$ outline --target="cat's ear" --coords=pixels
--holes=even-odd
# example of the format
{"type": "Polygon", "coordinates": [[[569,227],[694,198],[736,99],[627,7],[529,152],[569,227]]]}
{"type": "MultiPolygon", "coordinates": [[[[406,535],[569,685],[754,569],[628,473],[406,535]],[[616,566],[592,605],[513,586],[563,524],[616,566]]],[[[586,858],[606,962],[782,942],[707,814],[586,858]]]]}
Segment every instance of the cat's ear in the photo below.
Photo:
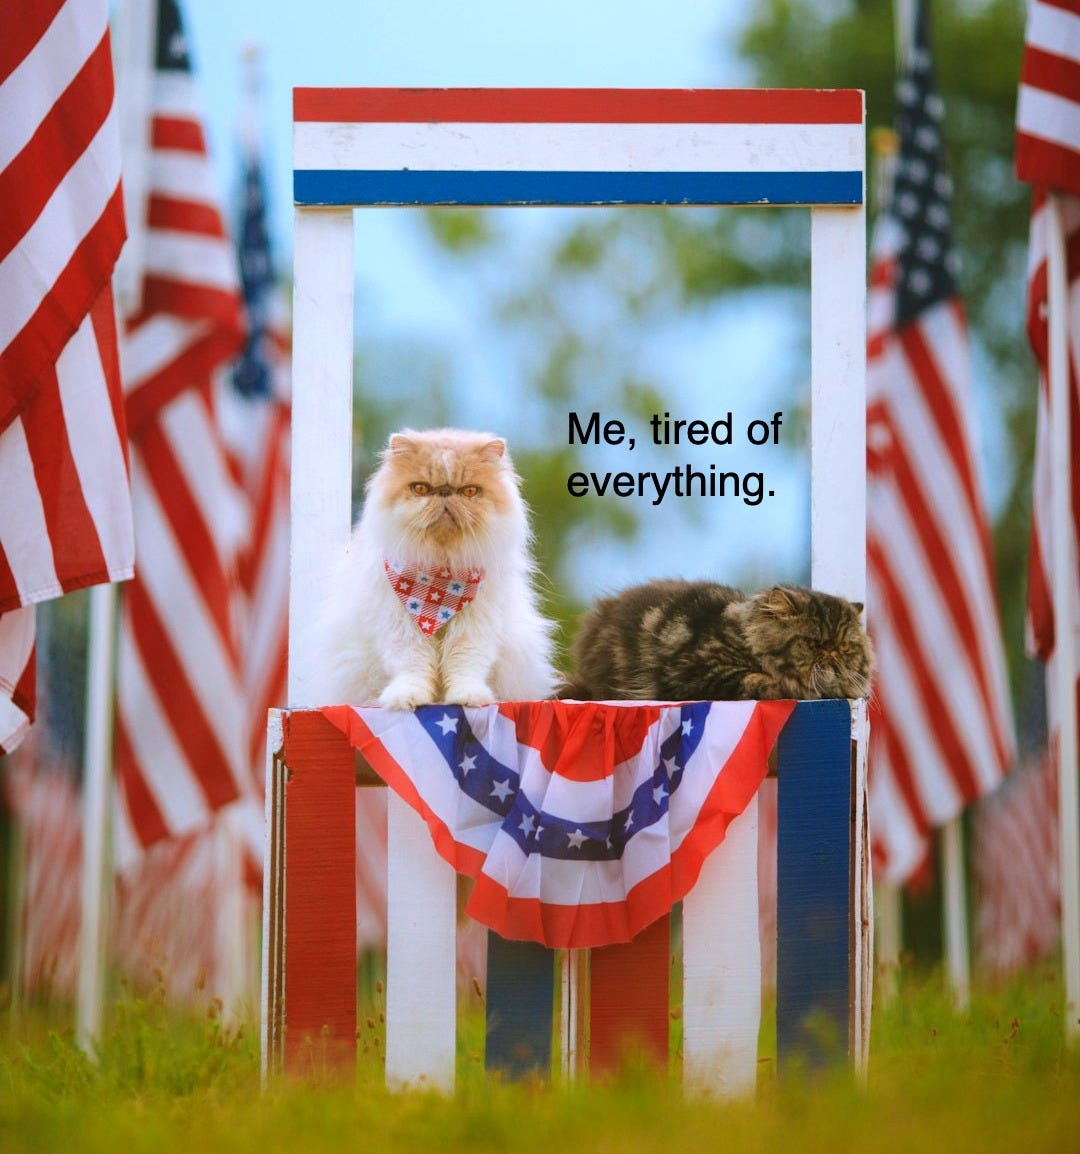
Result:
{"type": "Polygon", "coordinates": [[[483,445],[480,451],[482,455],[494,460],[498,460],[504,456],[506,449],[506,443],[504,439],[500,438],[494,438],[483,445]]]}
{"type": "Polygon", "coordinates": [[[782,586],[774,586],[759,595],[758,607],[760,611],[771,615],[780,616],[790,613],[797,608],[796,602],[790,590],[782,586]]]}
{"type": "Polygon", "coordinates": [[[396,454],[405,452],[415,447],[415,443],[412,437],[407,432],[393,433],[389,440],[389,450],[391,454],[396,454]]]}
{"type": "Polygon", "coordinates": [[[857,614],[862,614],[864,607],[864,603],[860,601],[856,601],[851,603],[853,608],[857,614]]]}

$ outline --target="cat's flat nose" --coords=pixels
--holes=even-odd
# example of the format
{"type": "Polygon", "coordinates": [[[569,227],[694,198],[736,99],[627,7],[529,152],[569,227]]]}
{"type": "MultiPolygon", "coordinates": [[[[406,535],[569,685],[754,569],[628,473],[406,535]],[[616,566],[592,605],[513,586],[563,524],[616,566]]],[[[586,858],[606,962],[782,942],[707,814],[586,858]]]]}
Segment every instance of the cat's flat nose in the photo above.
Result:
{"type": "Polygon", "coordinates": [[[448,485],[443,485],[435,490],[436,494],[441,497],[448,497],[453,494],[454,491],[452,487],[448,485]]]}

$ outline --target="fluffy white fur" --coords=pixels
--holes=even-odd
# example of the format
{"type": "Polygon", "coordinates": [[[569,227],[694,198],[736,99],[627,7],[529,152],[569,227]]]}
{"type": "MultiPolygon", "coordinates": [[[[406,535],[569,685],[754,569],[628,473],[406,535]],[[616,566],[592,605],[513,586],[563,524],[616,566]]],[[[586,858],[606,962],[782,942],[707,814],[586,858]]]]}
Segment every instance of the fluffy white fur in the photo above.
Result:
{"type": "Polygon", "coordinates": [[[366,488],[365,502],[342,562],[332,581],[318,637],[326,701],[409,709],[425,703],[448,702],[476,706],[499,700],[534,700],[552,696],[556,679],[552,666],[552,625],[538,612],[527,512],[504,441],[489,434],[450,429],[419,432],[406,430],[393,436],[366,488]],[[475,600],[430,637],[423,634],[394,593],[383,569],[388,558],[428,565],[481,566],[486,576],[475,600]],[[432,490],[423,496],[414,491],[418,487],[432,490]],[[475,485],[479,494],[462,495],[475,485]]]}

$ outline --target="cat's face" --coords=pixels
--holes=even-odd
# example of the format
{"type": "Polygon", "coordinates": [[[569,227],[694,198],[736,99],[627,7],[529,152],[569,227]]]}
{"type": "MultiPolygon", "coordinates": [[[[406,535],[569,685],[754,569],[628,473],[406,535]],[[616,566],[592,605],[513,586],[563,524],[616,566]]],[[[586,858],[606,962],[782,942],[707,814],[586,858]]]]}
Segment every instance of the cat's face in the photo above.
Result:
{"type": "Polygon", "coordinates": [[[419,555],[435,552],[451,558],[471,547],[484,547],[513,513],[519,502],[516,476],[506,454],[505,441],[487,434],[445,429],[421,432],[407,431],[393,435],[369,487],[369,500],[376,502],[401,548],[419,555]]]}
{"type": "Polygon", "coordinates": [[[861,605],[824,593],[799,588],[778,586],[758,593],[739,607],[748,643],[762,662],[777,676],[805,686],[807,695],[825,698],[856,698],[869,696],[874,663],[870,641],[860,621],[861,605]]]}

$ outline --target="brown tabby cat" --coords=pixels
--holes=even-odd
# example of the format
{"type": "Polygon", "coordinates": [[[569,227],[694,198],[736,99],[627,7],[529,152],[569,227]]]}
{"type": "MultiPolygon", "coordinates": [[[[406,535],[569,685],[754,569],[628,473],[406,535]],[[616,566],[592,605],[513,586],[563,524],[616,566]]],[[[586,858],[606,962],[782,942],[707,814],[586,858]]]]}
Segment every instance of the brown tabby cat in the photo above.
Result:
{"type": "Polygon", "coordinates": [[[602,599],[584,620],[572,646],[575,670],[557,695],[584,700],[702,700],[855,698],[869,696],[874,661],[870,642],[860,622],[861,604],[820,592],[793,586],[777,586],[749,596],[732,587],[704,581],[662,580],[631,587],[610,598],[602,599]]]}

